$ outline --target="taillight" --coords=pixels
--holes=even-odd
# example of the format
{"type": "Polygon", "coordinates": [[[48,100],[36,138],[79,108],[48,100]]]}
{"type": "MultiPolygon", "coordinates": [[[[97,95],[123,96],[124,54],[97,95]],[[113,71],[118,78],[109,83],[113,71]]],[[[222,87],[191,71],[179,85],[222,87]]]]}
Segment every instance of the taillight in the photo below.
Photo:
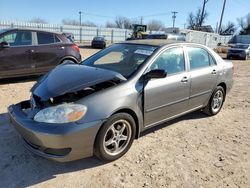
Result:
{"type": "Polygon", "coordinates": [[[70,47],[72,47],[72,49],[79,53],[80,53],[80,51],[79,47],[75,44],[74,44],[70,47]]]}

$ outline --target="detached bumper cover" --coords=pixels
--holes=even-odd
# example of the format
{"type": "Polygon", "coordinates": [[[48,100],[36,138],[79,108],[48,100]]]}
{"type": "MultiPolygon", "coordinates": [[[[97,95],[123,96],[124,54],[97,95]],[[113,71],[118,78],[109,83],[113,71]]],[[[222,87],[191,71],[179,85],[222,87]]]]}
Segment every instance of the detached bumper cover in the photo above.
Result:
{"type": "Polygon", "coordinates": [[[15,128],[24,140],[26,148],[39,155],[56,161],[63,162],[75,160],[94,155],[93,154],[93,150],[95,138],[99,129],[103,122],[102,120],[88,123],[81,124],[75,123],[57,124],[43,123],[37,122],[30,118],[29,117],[28,112],[24,111],[29,107],[29,101],[25,101],[15,105],[11,105],[8,109],[11,123],[15,128]]]}

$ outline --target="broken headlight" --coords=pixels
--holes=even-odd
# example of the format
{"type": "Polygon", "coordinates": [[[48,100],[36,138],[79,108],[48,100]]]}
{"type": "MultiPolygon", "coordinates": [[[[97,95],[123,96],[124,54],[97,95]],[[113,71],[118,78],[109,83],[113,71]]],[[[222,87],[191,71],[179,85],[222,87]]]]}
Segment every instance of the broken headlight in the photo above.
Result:
{"type": "Polygon", "coordinates": [[[53,123],[65,123],[74,122],[82,118],[85,114],[87,110],[87,107],[83,105],[79,104],[71,104],[67,103],[47,108],[41,110],[35,115],[34,120],[38,122],[53,123]]]}

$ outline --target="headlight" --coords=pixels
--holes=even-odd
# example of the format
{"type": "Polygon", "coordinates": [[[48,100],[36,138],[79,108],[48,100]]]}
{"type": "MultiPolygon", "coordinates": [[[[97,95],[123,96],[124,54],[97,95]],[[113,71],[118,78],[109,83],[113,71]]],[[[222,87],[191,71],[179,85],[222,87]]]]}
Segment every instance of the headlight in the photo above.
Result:
{"type": "Polygon", "coordinates": [[[85,114],[87,110],[87,107],[83,105],[79,104],[73,104],[65,103],[67,104],[63,104],[56,106],[46,108],[40,111],[35,115],[34,120],[38,122],[53,123],[65,123],[74,122],[82,118],[85,114]]]}

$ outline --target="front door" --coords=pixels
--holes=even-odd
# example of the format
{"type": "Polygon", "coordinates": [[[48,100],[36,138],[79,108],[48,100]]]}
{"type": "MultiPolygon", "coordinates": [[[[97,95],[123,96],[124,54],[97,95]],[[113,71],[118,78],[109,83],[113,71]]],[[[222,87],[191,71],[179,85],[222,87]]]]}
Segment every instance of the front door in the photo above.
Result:
{"type": "Polygon", "coordinates": [[[188,110],[188,103],[190,88],[190,77],[188,72],[186,72],[185,60],[183,51],[182,47],[174,47],[164,51],[158,56],[149,69],[164,69],[167,73],[167,77],[159,79],[153,79],[148,81],[145,86],[144,93],[144,118],[145,126],[149,126],[157,124],[188,110]]]}
{"type": "Polygon", "coordinates": [[[32,44],[32,33],[29,31],[16,31],[14,32],[6,33],[0,37],[0,42],[5,42],[9,43],[10,47],[8,48],[4,48],[0,49],[0,78],[12,76],[17,75],[24,75],[28,74],[32,72],[31,61],[33,47],[32,44]]]}

